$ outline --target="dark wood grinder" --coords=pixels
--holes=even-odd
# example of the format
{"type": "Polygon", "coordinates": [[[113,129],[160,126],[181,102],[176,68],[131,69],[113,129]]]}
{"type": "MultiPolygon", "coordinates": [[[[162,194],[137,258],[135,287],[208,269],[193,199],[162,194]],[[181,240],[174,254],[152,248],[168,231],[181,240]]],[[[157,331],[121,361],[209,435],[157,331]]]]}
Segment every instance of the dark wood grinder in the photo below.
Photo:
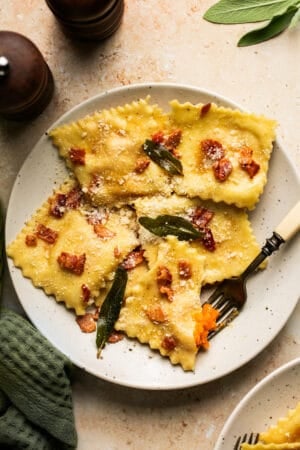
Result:
{"type": "Polygon", "coordinates": [[[105,39],[114,33],[120,25],[124,10],[124,0],[45,0],[48,6],[58,21],[66,35],[75,39],[88,40],[101,40],[105,39]]]}
{"type": "Polygon", "coordinates": [[[40,114],[46,107],[51,100],[54,88],[53,78],[50,70],[39,49],[26,37],[18,33],[10,31],[0,31],[0,115],[6,119],[19,120],[28,120],[40,114]]]}

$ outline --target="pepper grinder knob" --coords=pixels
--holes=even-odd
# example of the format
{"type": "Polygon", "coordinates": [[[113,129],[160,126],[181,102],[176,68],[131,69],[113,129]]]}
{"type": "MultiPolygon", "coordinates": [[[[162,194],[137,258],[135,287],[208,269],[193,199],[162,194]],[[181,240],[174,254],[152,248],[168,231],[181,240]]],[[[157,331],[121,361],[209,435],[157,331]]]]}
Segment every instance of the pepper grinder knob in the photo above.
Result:
{"type": "Polygon", "coordinates": [[[13,120],[28,120],[33,118],[42,112],[51,100],[54,88],[53,78],[50,70],[39,49],[26,37],[18,33],[10,31],[0,31],[0,116],[13,120]]]}
{"type": "Polygon", "coordinates": [[[8,59],[4,56],[0,56],[0,77],[4,77],[8,74],[9,70],[9,63],[8,59]]]}

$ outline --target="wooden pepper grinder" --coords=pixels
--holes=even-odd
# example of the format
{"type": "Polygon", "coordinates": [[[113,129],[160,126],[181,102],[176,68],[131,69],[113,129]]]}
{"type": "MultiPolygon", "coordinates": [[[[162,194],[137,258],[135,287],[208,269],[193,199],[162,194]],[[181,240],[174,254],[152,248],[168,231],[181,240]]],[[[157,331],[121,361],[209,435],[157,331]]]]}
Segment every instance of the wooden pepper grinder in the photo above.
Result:
{"type": "Polygon", "coordinates": [[[75,39],[90,40],[102,40],[107,38],[117,30],[120,25],[124,10],[124,0],[45,0],[48,6],[60,24],[65,34],[75,39]]]}
{"type": "Polygon", "coordinates": [[[41,113],[51,100],[54,88],[53,78],[49,68],[38,48],[27,38],[19,33],[8,31],[0,31],[0,115],[6,119],[19,120],[24,120],[31,119],[41,113]]]}

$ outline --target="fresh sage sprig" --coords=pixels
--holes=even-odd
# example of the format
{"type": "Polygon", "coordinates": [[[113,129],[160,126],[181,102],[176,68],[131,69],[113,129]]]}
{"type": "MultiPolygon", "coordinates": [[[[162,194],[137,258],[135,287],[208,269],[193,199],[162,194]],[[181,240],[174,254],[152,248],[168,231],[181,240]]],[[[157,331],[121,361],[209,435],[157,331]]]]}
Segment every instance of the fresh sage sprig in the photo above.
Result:
{"type": "Polygon", "coordinates": [[[269,21],[264,27],[251,31],[242,37],[238,42],[237,46],[247,46],[256,44],[270,39],[278,35],[288,28],[294,26],[300,19],[299,8],[300,10],[300,0],[221,0],[207,10],[203,17],[208,21],[215,23],[222,24],[255,23],[253,22],[269,21]]]}
{"type": "Polygon", "coordinates": [[[120,266],[117,267],[112,285],[102,305],[97,323],[96,341],[96,345],[98,349],[97,357],[100,357],[101,351],[104,347],[106,342],[110,335],[119,316],[123,300],[127,282],[128,277],[126,269],[120,266]]]}
{"type": "Polygon", "coordinates": [[[290,25],[293,18],[295,14],[299,9],[295,7],[290,7],[286,12],[280,15],[275,15],[269,23],[265,26],[261,28],[253,30],[245,34],[238,42],[238,47],[253,45],[270,39],[280,34],[290,25]]]}
{"type": "Polygon", "coordinates": [[[156,143],[151,140],[147,139],[143,145],[143,149],[146,154],[158,165],[169,173],[173,175],[182,175],[183,172],[182,165],[179,159],[173,156],[170,151],[166,150],[168,149],[160,143],[156,143]]]}
{"type": "Polygon", "coordinates": [[[139,218],[139,223],[145,228],[152,233],[158,236],[163,237],[168,235],[172,235],[176,236],[180,240],[194,240],[203,237],[203,234],[199,231],[187,220],[183,218],[178,216],[166,215],[161,215],[154,218],[143,216],[139,218]]]}

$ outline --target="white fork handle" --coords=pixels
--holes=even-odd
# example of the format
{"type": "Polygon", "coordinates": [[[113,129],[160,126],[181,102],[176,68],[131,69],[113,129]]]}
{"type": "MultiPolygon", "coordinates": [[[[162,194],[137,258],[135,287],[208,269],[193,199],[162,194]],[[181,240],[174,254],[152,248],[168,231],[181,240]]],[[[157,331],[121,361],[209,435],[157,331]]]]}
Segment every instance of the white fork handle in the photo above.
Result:
{"type": "Polygon", "coordinates": [[[300,200],[289,212],[276,228],[275,231],[278,234],[286,241],[290,239],[293,236],[300,230],[300,200]]]}

